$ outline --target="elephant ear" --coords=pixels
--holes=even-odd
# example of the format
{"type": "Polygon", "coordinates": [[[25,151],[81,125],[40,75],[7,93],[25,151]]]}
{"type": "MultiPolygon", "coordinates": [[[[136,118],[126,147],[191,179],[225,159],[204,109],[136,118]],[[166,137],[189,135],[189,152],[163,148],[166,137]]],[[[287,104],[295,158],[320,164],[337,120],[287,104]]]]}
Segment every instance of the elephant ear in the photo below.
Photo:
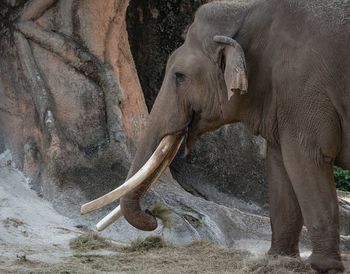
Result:
{"type": "Polygon", "coordinates": [[[235,94],[236,91],[240,91],[241,95],[248,92],[248,81],[246,67],[245,57],[244,52],[240,45],[235,40],[230,37],[217,35],[219,36],[214,36],[214,41],[225,45],[224,51],[225,57],[225,68],[224,75],[225,81],[227,88],[228,100],[230,100],[231,96],[235,94]]]}

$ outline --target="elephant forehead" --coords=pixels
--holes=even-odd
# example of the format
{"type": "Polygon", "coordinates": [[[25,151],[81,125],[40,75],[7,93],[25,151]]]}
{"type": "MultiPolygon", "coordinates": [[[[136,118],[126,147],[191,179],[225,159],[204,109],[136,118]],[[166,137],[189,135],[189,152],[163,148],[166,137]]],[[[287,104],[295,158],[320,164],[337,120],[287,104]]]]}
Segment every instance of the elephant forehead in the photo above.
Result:
{"type": "Polygon", "coordinates": [[[210,68],[211,60],[199,50],[192,49],[187,46],[183,46],[176,51],[174,53],[170,58],[168,64],[168,69],[173,72],[181,72],[188,75],[194,75],[203,71],[210,68]]]}

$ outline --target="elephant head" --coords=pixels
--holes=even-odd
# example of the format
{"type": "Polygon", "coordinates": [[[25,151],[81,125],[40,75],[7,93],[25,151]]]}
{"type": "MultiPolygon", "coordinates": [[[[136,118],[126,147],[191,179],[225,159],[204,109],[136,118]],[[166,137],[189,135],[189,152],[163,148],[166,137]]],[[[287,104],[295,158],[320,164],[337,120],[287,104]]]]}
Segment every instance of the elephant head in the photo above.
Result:
{"type": "Polygon", "coordinates": [[[234,37],[242,22],[245,12],[243,7],[238,8],[230,4],[216,3],[202,6],[197,12],[193,23],[189,28],[184,43],[169,57],[163,82],[159,94],[154,103],[150,116],[148,128],[141,138],[136,155],[129,173],[129,177],[135,174],[153,153],[163,138],[167,136],[173,136],[170,152],[165,157],[166,164],[159,163],[157,170],[139,186],[121,198],[121,210],[127,221],[135,227],[142,230],[154,230],[157,226],[156,219],[148,212],[142,211],[139,204],[140,199],[150,187],[159,175],[170,163],[177,151],[181,140],[185,138],[187,153],[200,135],[206,132],[214,130],[225,124],[238,121],[238,108],[235,108],[240,96],[248,91],[248,80],[244,53],[241,47],[234,37]]]}
{"type": "MultiPolygon", "coordinates": [[[[179,149],[181,143],[185,138],[187,154],[200,135],[206,132],[214,130],[225,124],[238,121],[239,103],[241,95],[248,93],[248,80],[244,51],[234,37],[240,28],[247,13],[247,4],[240,5],[220,2],[203,5],[197,12],[194,21],[188,29],[184,43],[169,57],[162,86],[153,106],[146,131],[142,134],[135,157],[128,175],[129,179],[121,188],[125,188],[118,197],[122,195],[120,202],[121,213],[131,225],[139,229],[149,231],[154,230],[157,226],[156,218],[147,211],[141,210],[140,203],[141,198],[169,165],[179,149]]],[[[99,207],[109,202],[99,201],[90,205],[92,209],[99,202],[99,207]]],[[[81,212],[87,212],[92,210],[83,208],[81,212]]]]}

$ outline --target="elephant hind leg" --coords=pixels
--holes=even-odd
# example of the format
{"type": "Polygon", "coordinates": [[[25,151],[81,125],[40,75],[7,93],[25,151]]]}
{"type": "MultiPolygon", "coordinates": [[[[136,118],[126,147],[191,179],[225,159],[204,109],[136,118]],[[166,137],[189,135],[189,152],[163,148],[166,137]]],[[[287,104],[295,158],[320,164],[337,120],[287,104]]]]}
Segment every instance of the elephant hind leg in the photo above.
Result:
{"type": "Polygon", "coordinates": [[[267,177],[269,185],[269,198],[270,216],[272,232],[272,236],[271,247],[269,251],[269,255],[276,255],[299,256],[299,248],[298,246],[300,233],[303,225],[303,221],[301,211],[291,183],[284,166],[281,152],[279,146],[268,144],[267,159],[267,177]]]}
{"type": "Polygon", "coordinates": [[[323,273],[340,272],[344,270],[339,251],[339,211],[336,191],[334,177],[332,172],[333,162],[326,158],[324,161],[317,163],[311,159],[302,151],[302,147],[288,134],[281,137],[281,146],[283,161],[300,206],[305,224],[308,230],[312,245],[312,254],[309,259],[311,266],[318,271],[323,273]]]}

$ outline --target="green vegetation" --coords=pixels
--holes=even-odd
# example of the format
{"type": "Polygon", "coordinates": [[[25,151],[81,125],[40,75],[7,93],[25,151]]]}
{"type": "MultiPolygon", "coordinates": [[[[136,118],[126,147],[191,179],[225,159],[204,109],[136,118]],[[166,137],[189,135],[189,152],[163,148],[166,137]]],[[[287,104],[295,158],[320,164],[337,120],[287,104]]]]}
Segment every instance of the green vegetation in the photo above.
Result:
{"type": "Polygon", "coordinates": [[[197,228],[201,226],[202,224],[202,216],[199,215],[199,218],[197,218],[191,215],[187,214],[182,214],[182,217],[189,223],[194,227],[197,228]]]}
{"type": "Polygon", "coordinates": [[[341,169],[340,167],[334,166],[333,172],[334,174],[337,189],[342,191],[346,191],[350,192],[350,171],[341,169]]]}
{"type": "Polygon", "coordinates": [[[183,218],[187,222],[191,225],[196,228],[200,227],[203,223],[202,221],[203,219],[203,215],[198,212],[194,209],[190,207],[186,206],[184,206],[183,209],[183,211],[175,211],[175,213],[183,218]]]}
{"type": "Polygon", "coordinates": [[[184,213],[180,214],[184,219],[194,227],[197,228],[201,226],[202,224],[203,215],[198,212],[192,208],[187,206],[183,209],[188,212],[188,214],[184,213]]]}

